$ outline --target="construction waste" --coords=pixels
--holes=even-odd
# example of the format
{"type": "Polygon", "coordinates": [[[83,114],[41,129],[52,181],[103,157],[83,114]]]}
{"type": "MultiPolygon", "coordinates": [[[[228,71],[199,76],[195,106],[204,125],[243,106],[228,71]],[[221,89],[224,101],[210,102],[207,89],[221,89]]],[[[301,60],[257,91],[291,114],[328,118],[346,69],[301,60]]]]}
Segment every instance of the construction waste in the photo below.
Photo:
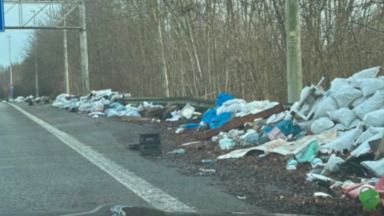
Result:
{"type": "MultiPolygon", "coordinates": [[[[373,67],[356,73],[352,76],[347,78],[337,78],[332,81],[329,90],[324,90],[320,84],[305,87],[302,91],[300,100],[295,103],[288,109],[279,103],[266,100],[262,101],[247,101],[234,97],[227,93],[219,93],[213,106],[209,109],[201,110],[188,103],[181,107],[169,103],[165,104],[156,104],[149,102],[145,102],[134,104],[126,104],[124,100],[132,95],[105,90],[93,91],[89,94],[79,98],[66,94],[58,95],[52,106],[71,111],[87,114],[94,118],[101,116],[112,117],[120,117],[127,120],[143,120],[151,122],[159,122],[163,121],[176,122],[180,124],[174,133],[179,134],[192,130],[196,131],[196,140],[210,139],[222,149],[223,154],[217,158],[218,161],[233,158],[241,158],[253,151],[258,151],[262,156],[279,155],[290,157],[286,162],[287,172],[296,172],[299,163],[305,163],[312,167],[312,171],[307,174],[305,181],[316,181],[327,182],[330,190],[341,190],[353,198],[359,198],[363,205],[370,209],[374,209],[378,203],[384,204],[384,117],[384,76],[377,76],[381,67],[373,67]],[[342,173],[359,178],[361,182],[333,179],[334,173],[342,173]],[[369,198],[375,206],[366,203],[369,198]]],[[[187,154],[184,150],[177,149],[172,153],[187,154]]],[[[326,197],[323,193],[315,196],[326,197]]],[[[15,100],[22,101],[23,97],[15,100]]]]}

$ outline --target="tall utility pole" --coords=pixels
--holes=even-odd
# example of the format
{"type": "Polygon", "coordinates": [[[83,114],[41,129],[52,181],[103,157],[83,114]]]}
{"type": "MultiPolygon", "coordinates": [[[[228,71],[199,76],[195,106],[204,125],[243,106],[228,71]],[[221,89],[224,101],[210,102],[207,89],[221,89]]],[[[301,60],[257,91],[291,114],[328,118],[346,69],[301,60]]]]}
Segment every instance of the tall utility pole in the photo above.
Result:
{"type": "MultiPolygon", "coordinates": [[[[65,83],[65,91],[68,95],[70,93],[69,78],[68,60],[67,42],[67,33],[66,29],[63,30],[64,36],[63,40],[64,52],[64,61],[65,83]]],[[[66,18],[64,15],[64,27],[66,27],[66,18]]],[[[65,11],[64,6],[63,4],[63,9],[65,15],[65,11]]]]}
{"type": "MultiPolygon", "coordinates": [[[[10,88],[13,88],[13,76],[12,65],[11,50],[11,40],[10,36],[7,36],[9,41],[9,56],[10,72],[10,88]]],[[[10,99],[13,99],[13,93],[11,90],[10,95],[10,99]]]]}
{"type": "Polygon", "coordinates": [[[287,75],[287,81],[288,103],[293,103],[300,100],[300,93],[302,89],[302,74],[301,55],[300,19],[299,10],[300,12],[299,4],[299,0],[285,0],[286,24],[286,37],[287,75]]]}
{"type": "Polygon", "coordinates": [[[87,37],[86,26],[86,15],[85,2],[86,1],[82,0],[79,6],[80,8],[80,21],[81,25],[80,36],[80,46],[81,54],[82,74],[82,87],[83,95],[89,94],[90,92],[89,68],[88,61],[87,37]]]}
{"type": "MultiPolygon", "coordinates": [[[[38,73],[37,56],[37,38],[36,29],[34,33],[35,34],[35,38],[36,40],[34,50],[35,66],[35,86],[36,94],[36,98],[39,97],[39,90],[38,73]]],[[[31,10],[31,11],[33,14],[34,23],[34,27],[36,27],[36,23],[35,20],[36,14],[34,10],[31,10]]]]}

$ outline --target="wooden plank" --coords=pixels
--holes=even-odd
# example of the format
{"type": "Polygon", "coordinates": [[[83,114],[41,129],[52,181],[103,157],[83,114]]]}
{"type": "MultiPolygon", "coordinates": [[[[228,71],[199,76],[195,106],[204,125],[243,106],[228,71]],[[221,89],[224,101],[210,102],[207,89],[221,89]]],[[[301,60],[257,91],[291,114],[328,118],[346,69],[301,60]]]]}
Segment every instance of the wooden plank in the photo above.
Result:
{"type": "Polygon", "coordinates": [[[223,124],[223,125],[217,128],[199,133],[195,134],[195,138],[200,141],[208,139],[218,134],[223,131],[228,131],[235,128],[239,127],[243,125],[247,122],[252,122],[257,118],[266,118],[276,113],[278,113],[284,110],[284,106],[281,103],[271,108],[258,113],[245,116],[233,119],[233,120],[223,124]]]}

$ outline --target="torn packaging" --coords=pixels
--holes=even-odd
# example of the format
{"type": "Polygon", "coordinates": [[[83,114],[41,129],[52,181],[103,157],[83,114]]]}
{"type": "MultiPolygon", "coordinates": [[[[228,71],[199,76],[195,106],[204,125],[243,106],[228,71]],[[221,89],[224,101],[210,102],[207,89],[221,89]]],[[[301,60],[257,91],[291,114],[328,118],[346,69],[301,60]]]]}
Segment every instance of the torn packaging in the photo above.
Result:
{"type": "Polygon", "coordinates": [[[313,140],[317,140],[318,145],[321,145],[335,139],[337,133],[337,129],[332,129],[321,135],[312,135],[304,137],[294,142],[289,142],[285,140],[279,139],[269,142],[259,146],[243,149],[235,150],[227,154],[219,156],[218,159],[239,158],[245,156],[248,152],[256,150],[277,153],[283,155],[291,155],[296,154],[309,145],[313,140]]]}

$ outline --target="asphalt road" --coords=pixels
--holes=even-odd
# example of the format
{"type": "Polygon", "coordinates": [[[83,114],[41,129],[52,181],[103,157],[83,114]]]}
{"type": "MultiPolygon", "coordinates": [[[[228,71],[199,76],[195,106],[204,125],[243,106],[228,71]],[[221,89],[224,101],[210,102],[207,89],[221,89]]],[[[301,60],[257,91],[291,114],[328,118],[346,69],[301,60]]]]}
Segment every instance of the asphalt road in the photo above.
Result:
{"type": "Polygon", "coordinates": [[[46,123],[76,139],[83,146],[108,161],[114,166],[122,168],[111,171],[96,162],[90,160],[86,154],[80,154],[78,150],[72,148],[56,135],[40,125],[8,103],[0,103],[0,213],[43,212],[88,210],[103,204],[121,204],[133,206],[161,206],[167,199],[171,202],[180,202],[198,212],[229,212],[233,211],[265,213],[266,211],[247,204],[235,197],[226,193],[222,189],[213,184],[214,180],[209,177],[189,177],[181,175],[174,169],[158,164],[141,156],[135,151],[131,151],[125,148],[124,144],[138,141],[138,134],[157,131],[156,125],[120,122],[116,119],[100,118],[96,120],[87,116],[43,105],[33,106],[28,106],[24,103],[14,104],[46,123]],[[153,186],[145,193],[140,191],[146,188],[135,188],[136,184],[131,182],[131,188],[118,179],[117,175],[126,171],[137,177],[131,178],[137,182],[137,187],[153,186]],[[160,195],[153,189],[154,194],[165,198],[156,202],[148,201],[148,197],[153,188],[165,193],[160,195]],[[143,184],[138,178],[149,184],[143,184]]]}

